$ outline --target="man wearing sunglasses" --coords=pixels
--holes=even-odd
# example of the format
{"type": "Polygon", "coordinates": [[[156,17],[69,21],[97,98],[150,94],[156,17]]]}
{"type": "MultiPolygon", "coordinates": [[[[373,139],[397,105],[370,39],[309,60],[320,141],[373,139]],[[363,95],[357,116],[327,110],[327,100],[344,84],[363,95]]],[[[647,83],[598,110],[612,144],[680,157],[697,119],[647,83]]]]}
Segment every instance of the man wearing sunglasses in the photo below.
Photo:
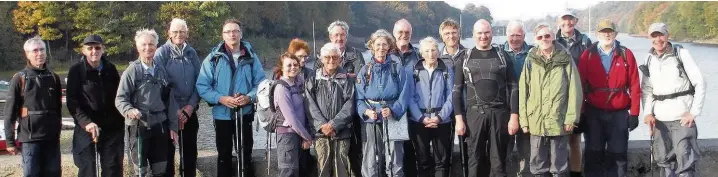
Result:
{"type": "Polygon", "coordinates": [[[637,128],[641,94],[638,68],[633,54],[631,50],[621,45],[616,39],[617,32],[615,23],[608,19],[602,19],[597,26],[597,35],[598,41],[583,53],[578,64],[579,73],[581,77],[585,101],[584,116],[582,127],[585,139],[584,176],[589,177],[602,177],[606,176],[617,177],[625,177],[628,171],[627,148],[629,132],[637,128]]]}
{"type": "MultiPolygon", "coordinates": [[[[179,128],[182,140],[178,146],[182,146],[182,150],[180,155],[183,167],[182,172],[184,177],[194,177],[197,157],[197,136],[199,125],[196,110],[198,110],[199,96],[195,88],[196,82],[200,67],[200,60],[194,48],[186,43],[188,37],[188,27],[185,20],[176,18],[171,21],[167,32],[168,40],[165,44],[158,48],[154,56],[154,60],[160,67],[164,67],[167,72],[171,85],[173,85],[175,99],[180,109],[175,113],[179,119],[179,128]]],[[[168,159],[171,161],[168,163],[167,172],[167,176],[174,176],[175,145],[169,143],[168,159]]]]}
{"type": "Polygon", "coordinates": [[[120,177],[123,173],[122,167],[124,144],[123,116],[115,107],[114,103],[120,80],[118,72],[114,64],[103,57],[104,49],[103,40],[99,35],[91,34],[84,39],[81,50],[84,57],[70,68],[68,72],[66,96],[68,109],[75,120],[75,128],[73,136],[73,160],[78,169],[78,176],[94,176],[100,169],[95,169],[97,163],[101,164],[101,175],[107,177],[120,177]],[[96,162],[96,154],[99,154],[101,161],[96,162]]]}
{"type": "MultiPolygon", "coordinates": [[[[567,49],[575,63],[577,64],[582,53],[587,49],[588,49],[592,42],[587,35],[580,33],[575,27],[578,21],[575,11],[572,9],[567,9],[559,15],[558,24],[559,22],[559,29],[556,35],[556,41],[567,49]]],[[[576,176],[580,177],[581,175],[582,158],[581,147],[581,138],[582,128],[579,122],[579,126],[574,130],[574,134],[569,137],[569,148],[570,152],[569,159],[570,173],[572,177],[576,176]]],[[[581,120],[585,120],[582,117],[581,120]]]]}

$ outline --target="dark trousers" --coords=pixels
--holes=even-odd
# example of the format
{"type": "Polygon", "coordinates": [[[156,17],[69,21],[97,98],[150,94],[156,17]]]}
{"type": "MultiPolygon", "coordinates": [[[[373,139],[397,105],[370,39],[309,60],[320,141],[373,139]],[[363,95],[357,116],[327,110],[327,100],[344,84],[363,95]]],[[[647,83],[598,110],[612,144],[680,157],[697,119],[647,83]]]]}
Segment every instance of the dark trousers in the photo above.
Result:
{"type": "Polygon", "coordinates": [[[586,120],[584,130],[585,145],[584,158],[584,173],[586,177],[626,177],[628,168],[627,161],[627,144],[629,136],[628,123],[629,114],[627,110],[615,111],[606,111],[598,109],[589,105],[586,109],[586,120]]]}
{"type": "Polygon", "coordinates": [[[129,138],[128,155],[131,163],[134,164],[132,172],[135,176],[138,172],[137,170],[139,165],[139,173],[146,174],[151,170],[151,175],[144,175],[146,176],[161,177],[165,175],[168,161],[167,158],[167,154],[169,143],[166,139],[170,139],[169,135],[168,122],[166,122],[155,125],[148,129],[141,125],[138,132],[137,125],[127,126],[128,138],[129,138]],[[138,151],[138,146],[141,146],[140,155],[138,151]],[[150,170],[147,169],[148,164],[150,170]]]}
{"type": "MultiPolygon", "coordinates": [[[[233,143],[238,140],[239,140],[240,136],[236,136],[235,121],[233,120],[216,120],[215,118],[214,123],[216,135],[216,145],[218,153],[217,168],[217,177],[232,177],[238,169],[236,165],[233,165],[232,156],[232,151],[236,150],[233,143]]],[[[251,164],[251,156],[253,145],[252,123],[253,121],[254,113],[248,115],[244,115],[243,121],[242,132],[244,135],[244,150],[243,154],[245,158],[244,163],[240,162],[241,157],[237,157],[237,162],[242,164],[245,168],[245,176],[254,176],[254,171],[251,164]]],[[[242,154],[238,152],[237,154],[242,154]]]]}
{"type": "Polygon", "coordinates": [[[409,121],[411,131],[414,131],[410,135],[411,141],[416,149],[416,157],[418,160],[418,168],[416,176],[425,177],[449,177],[450,158],[452,154],[453,138],[452,134],[451,123],[439,124],[437,128],[426,128],[423,123],[409,121]]]}
{"type": "MultiPolygon", "coordinates": [[[[197,113],[195,111],[188,120],[183,129],[179,133],[181,132],[182,140],[183,156],[181,153],[181,157],[183,157],[184,162],[180,162],[180,165],[184,164],[183,172],[185,177],[196,177],[197,147],[197,135],[199,126],[197,113]]],[[[173,140],[170,139],[169,142],[168,161],[169,159],[166,176],[169,177],[174,177],[175,175],[174,167],[175,153],[176,148],[178,152],[180,147],[175,147],[173,140]]]]}
{"type": "Polygon", "coordinates": [[[352,119],[354,127],[356,127],[352,129],[352,136],[350,139],[349,155],[350,167],[352,171],[352,174],[360,175],[361,174],[363,154],[362,151],[363,151],[362,146],[363,145],[362,140],[362,128],[359,127],[362,125],[360,118],[355,115],[352,119]]]}
{"type": "Polygon", "coordinates": [[[470,106],[467,112],[467,116],[464,118],[467,123],[467,135],[466,139],[468,151],[468,157],[469,176],[475,177],[477,176],[482,177],[486,176],[497,177],[502,177],[507,176],[506,171],[506,159],[510,137],[508,133],[508,129],[509,113],[508,108],[503,107],[499,108],[480,108],[476,106],[470,106]]]}
{"type": "Polygon", "coordinates": [[[24,177],[61,177],[61,168],[60,163],[61,159],[60,155],[59,140],[47,140],[45,141],[40,141],[28,142],[22,143],[21,150],[22,157],[23,163],[23,169],[24,177]]]}
{"type": "Polygon", "coordinates": [[[301,149],[300,147],[299,152],[299,175],[302,176],[316,176],[317,164],[318,163],[316,158],[310,154],[310,149],[301,149]]]}
{"type": "MultiPolygon", "coordinates": [[[[100,171],[102,177],[123,177],[124,143],[124,129],[120,129],[116,131],[101,131],[97,146],[93,143],[81,148],[80,152],[73,152],[73,158],[74,162],[78,169],[78,177],[94,177],[96,173],[96,152],[99,151],[100,161],[100,171]]],[[[80,132],[76,131],[72,138],[81,138],[80,132]]],[[[79,130],[85,133],[84,130],[79,130]]],[[[80,129],[82,128],[76,127],[76,128],[80,129]]]]}

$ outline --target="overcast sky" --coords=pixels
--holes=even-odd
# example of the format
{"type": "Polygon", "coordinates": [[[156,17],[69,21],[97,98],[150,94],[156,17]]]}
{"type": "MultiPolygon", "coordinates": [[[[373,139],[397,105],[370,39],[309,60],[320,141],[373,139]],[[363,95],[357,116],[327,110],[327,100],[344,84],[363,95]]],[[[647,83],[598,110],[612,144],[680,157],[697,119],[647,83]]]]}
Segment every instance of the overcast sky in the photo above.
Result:
{"type": "Polygon", "coordinates": [[[447,0],[446,2],[450,5],[457,8],[462,9],[469,3],[473,3],[478,6],[483,5],[489,8],[494,19],[495,20],[507,20],[520,19],[525,20],[535,18],[541,18],[547,15],[556,15],[568,7],[569,8],[579,9],[586,8],[599,2],[598,0],[574,0],[570,1],[564,0],[486,0],[482,1],[472,0],[447,0]]]}

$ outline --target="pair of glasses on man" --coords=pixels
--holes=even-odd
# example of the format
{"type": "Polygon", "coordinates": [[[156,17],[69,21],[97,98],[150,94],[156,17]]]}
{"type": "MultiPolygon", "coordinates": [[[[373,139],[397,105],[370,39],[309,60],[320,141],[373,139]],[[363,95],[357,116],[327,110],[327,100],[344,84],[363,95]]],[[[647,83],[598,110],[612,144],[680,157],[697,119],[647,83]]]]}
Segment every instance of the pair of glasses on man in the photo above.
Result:
{"type": "Polygon", "coordinates": [[[536,36],[536,38],[537,40],[550,39],[552,38],[552,35],[550,34],[543,34],[545,35],[540,35],[536,36]]]}

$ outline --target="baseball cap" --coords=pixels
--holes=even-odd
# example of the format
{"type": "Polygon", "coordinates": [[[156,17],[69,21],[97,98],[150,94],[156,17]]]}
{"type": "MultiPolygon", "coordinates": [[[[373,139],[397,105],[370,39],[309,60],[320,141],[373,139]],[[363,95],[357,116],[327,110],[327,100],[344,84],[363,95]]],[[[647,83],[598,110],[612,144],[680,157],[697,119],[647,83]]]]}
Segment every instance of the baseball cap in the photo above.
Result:
{"type": "Polygon", "coordinates": [[[90,34],[92,35],[89,35],[83,40],[82,45],[85,45],[90,43],[103,44],[103,42],[104,42],[100,36],[95,34],[90,34]]]}
{"type": "Polygon", "coordinates": [[[655,23],[651,24],[648,30],[648,33],[649,35],[655,32],[659,32],[663,34],[667,34],[668,33],[667,26],[665,23],[655,23]]]}
{"type": "Polygon", "coordinates": [[[565,16],[571,16],[575,18],[577,18],[576,13],[571,9],[565,9],[564,11],[560,13],[558,17],[561,18],[563,18],[565,16]]]}
{"type": "Polygon", "coordinates": [[[615,24],[612,20],[608,19],[602,19],[598,24],[596,29],[599,31],[606,29],[610,29],[614,31],[618,31],[616,30],[616,26],[615,24]]]}

